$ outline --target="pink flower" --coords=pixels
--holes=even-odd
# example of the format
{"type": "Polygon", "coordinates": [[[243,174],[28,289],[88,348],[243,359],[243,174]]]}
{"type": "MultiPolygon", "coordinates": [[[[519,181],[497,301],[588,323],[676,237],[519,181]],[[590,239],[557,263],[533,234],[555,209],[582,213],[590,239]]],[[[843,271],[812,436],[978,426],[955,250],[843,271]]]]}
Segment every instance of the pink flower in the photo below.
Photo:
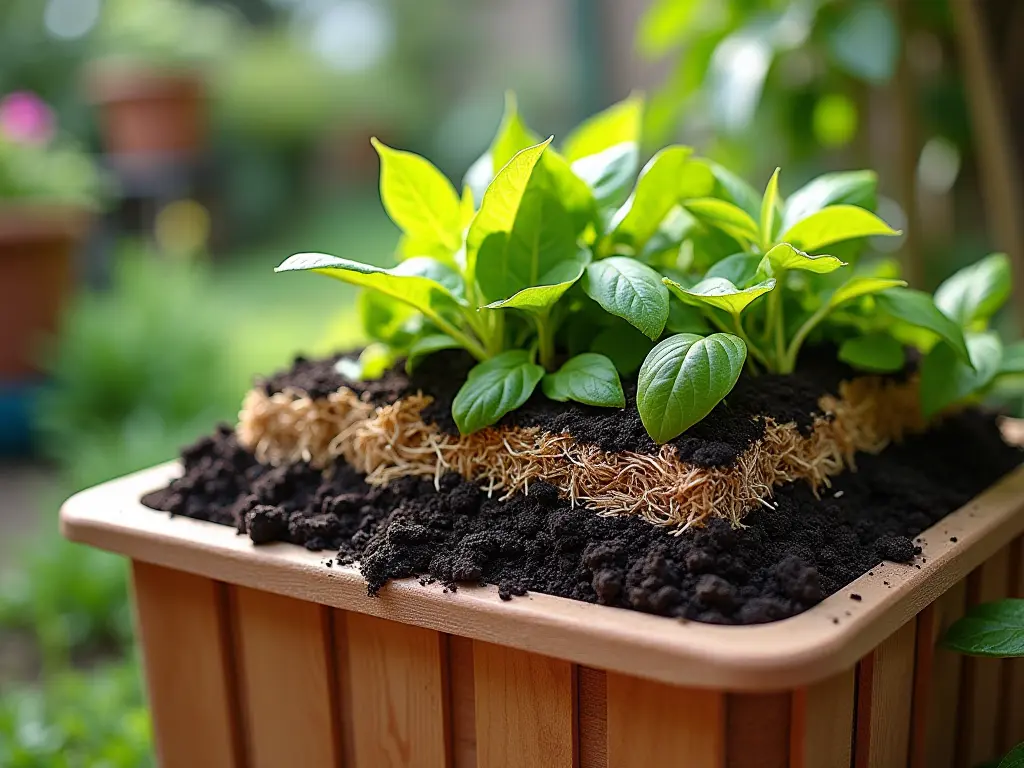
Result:
{"type": "Polygon", "coordinates": [[[52,110],[42,99],[30,92],[21,91],[8,94],[0,102],[0,132],[12,141],[35,144],[46,144],[54,134],[54,118],[52,110]]]}

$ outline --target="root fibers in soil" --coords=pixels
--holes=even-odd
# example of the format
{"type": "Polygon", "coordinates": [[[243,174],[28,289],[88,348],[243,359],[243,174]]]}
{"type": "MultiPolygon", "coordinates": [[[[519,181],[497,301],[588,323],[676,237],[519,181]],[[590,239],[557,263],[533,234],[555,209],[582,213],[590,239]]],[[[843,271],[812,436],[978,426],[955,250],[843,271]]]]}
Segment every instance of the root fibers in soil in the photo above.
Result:
{"type": "Polygon", "coordinates": [[[340,461],[324,474],[304,464],[267,468],[239,446],[230,428],[224,427],[183,452],[185,476],[142,499],[151,508],[234,526],[257,542],[288,541],[315,550],[338,551],[338,563],[359,562],[372,594],[384,588],[389,579],[417,575],[456,588],[459,583],[496,583],[503,598],[532,591],[711,623],[750,624],[786,618],[810,608],[884,559],[909,563],[915,555],[913,538],[1017,466],[1021,455],[1003,444],[993,417],[967,411],[876,456],[858,456],[858,471],[838,476],[818,500],[804,482],[776,488],[773,509],[755,510],[738,529],[721,520],[677,536],[634,517],[601,517],[558,498],[554,488],[541,483],[530,485],[530,493],[499,502],[453,473],[442,477],[438,491],[430,481],[406,477],[382,488],[369,487],[358,473],[340,461]]]}

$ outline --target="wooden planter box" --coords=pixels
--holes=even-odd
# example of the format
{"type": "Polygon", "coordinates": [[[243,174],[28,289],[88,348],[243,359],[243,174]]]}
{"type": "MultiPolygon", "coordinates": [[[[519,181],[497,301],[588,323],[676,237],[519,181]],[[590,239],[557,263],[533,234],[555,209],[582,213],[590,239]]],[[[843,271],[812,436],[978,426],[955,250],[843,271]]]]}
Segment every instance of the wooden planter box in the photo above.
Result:
{"type": "Polygon", "coordinates": [[[230,528],[146,510],[137,501],[141,493],[163,486],[178,468],[171,463],[85,491],[65,503],[61,520],[66,537],[131,557],[136,609],[161,766],[431,766],[629,768],[654,766],[783,768],[976,766],[1024,738],[1024,662],[961,657],[936,648],[937,639],[968,605],[1024,592],[1024,468],[924,533],[919,565],[882,564],[803,615],[759,627],[722,627],[691,623],[537,594],[502,602],[495,588],[461,588],[454,594],[410,580],[391,584],[372,599],[355,568],[324,566],[329,555],[285,544],[256,547],[230,528]]]}

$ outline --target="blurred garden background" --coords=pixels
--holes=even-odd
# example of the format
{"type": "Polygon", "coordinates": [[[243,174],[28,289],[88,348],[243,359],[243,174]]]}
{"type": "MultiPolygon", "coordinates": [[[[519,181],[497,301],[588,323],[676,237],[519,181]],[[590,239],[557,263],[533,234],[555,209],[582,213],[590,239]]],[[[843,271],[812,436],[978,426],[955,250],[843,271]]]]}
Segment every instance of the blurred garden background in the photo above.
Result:
{"type": "Polygon", "coordinates": [[[1007,251],[1024,281],[1020,143],[1024,130],[1024,3],[1014,0],[153,0],[1,0],[0,5],[0,766],[136,766],[150,764],[149,727],[134,650],[124,561],[59,539],[57,506],[69,493],[173,457],[179,448],[234,414],[254,375],[285,365],[294,355],[323,353],[357,344],[355,292],[341,283],[272,272],[293,251],[321,251],[389,264],[399,235],[379,204],[371,137],[427,155],[457,183],[490,142],[510,89],[531,125],[554,135],[634,91],[646,94],[645,141],[649,148],[677,140],[740,171],[758,189],[780,165],[783,194],[828,169],[877,168],[882,217],[907,233],[888,245],[914,284],[930,289],[956,268],[996,249],[1007,251]]]}

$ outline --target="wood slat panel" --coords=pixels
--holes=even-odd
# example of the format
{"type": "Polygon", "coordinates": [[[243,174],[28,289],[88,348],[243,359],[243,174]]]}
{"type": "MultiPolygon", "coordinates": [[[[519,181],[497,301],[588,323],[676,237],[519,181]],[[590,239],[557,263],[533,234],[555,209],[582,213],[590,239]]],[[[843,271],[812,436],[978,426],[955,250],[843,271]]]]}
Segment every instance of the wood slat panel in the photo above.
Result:
{"type": "Polygon", "coordinates": [[[477,759],[479,768],[568,768],[577,764],[575,729],[577,722],[575,668],[571,663],[484,642],[474,642],[474,658],[477,759]]]}
{"type": "Polygon", "coordinates": [[[141,562],[131,563],[137,628],[144,651],[143,656],[158,762],[164,768],[219,768],[244,765],[245,760],[240,717],[231,663],[229,623],[225,608],[225,585],[205,578],[141,562]]]}
{"type": "Polygon", "coordinates": [[[725,716],[724,695],[717,691],[677,687],[614,673],[607,673],[608,765],[617,768],[647,768],[652,765],[661,768],[722,768],[725,763],[725,716]]]}
{"type": "Polygon", "coordinates": [[[790,744],[792,695],[788,692],[762,694],[729,694],[726,700],[726,768],[788,768],[790,764],[790,744]]]}
{"type": "Polygon", "coordinates": [[[578,703],[580,768],[608,768],[607,746],[607,688],[605,671],[582,666],[577,668],[578,688],[578,703]]]}
{"type": "Polygon", "coordinates": [[[856,768],[894,768],[908,764],[911,724],[911,712],[913,692],[913,679],[916,645],[916,621],[910,621],[882,643],[859,665],[856,738],[854,753],[856,768]]]}
{"type": "Polygon", "coordinates": [[[231,592],[235,616],[235,630],[243,705],[246,715],[250,763],[255,768],[278,768],[287,764],[311,768],[331,768],[340,765],[340,730],[337,725],[333,647],[329,609],[319,605],[243,587],[234,587],[231,592]]]}
{"type": "Polygon", "coordinates": [[[354,740],[355,765],[379,768],[443,768],[448,764],[449,744],[449,702],[446,679],[448,653],[447,639],[435,631],[356,613],[348,613],[346,617],[352,728],[354,740]]]}
{"type": "MultiPolygon", "coordinates": [[[[1005,660],[967,657],[963,661],[962,686],[960,703],[962,730],[957,752],[959,765],[972,767],[1000,756],[999,717],[1002,678],[1005,660]]],[[[1009,591],[1010,548],[1004,548],[971,574],[967,580],[967,605],[971,606],[1005,597],[1009,591]]]]}
{"type": "Polygon", "coordinates": [[[853,757],[854,718],[857,669],[850,670],[811,686],[801,688],[794,691],[792,705],[790,750],[791,768],[849,768],[853,757]]]}
{"type": "Polygon", "coordinates": [[[937,647],[949,626],[964,614],[966,595],[966,582],[961,580],[918,616],[917,645],[915,671],[911,768],[952,768],[955,764],[956,737],[959,726],[958,709],[962,656],[937,647]]]}
{"type": "MultiPolygon", "coordinates": [[[[1024,658],[1009,659],[1004,662],[1004,684],[1002,706],[1002,719],[1000,725],[1000,750],[1005,752],[1024,740],[1024,658]]],[[[1010,581],[1008,596],[1018,598],[1024,598],[1024,537],[1020,537],[1011,544],[1010,581]]]]}
{"type": "Polygon", "coordinates": [[[453,768],[476,768],[476,727],[473,641],[467,638],[454,635],[448,635],[450,710],[453,768]]]}

